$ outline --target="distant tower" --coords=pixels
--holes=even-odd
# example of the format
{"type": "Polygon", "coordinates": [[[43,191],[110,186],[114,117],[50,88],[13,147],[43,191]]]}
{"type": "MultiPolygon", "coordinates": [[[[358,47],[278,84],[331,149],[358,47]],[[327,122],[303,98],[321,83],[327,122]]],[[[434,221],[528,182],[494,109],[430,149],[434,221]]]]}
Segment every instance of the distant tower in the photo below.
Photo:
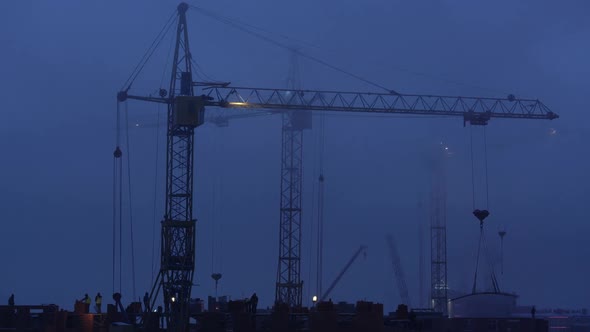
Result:
{"type": "Polygon", "coordinates": [[[431,233],[431,307],[438,312],[447,313],[447,292],[448,288],[447,281],[447,257],[446,234],[446,185],[445,166],[446,160],[449,154],[448,147],[441,143],[440,147],[436,151],[433,161],[433,175],[431,197],[431,209],[430,213],[431,233]]]}
{"type": "Polygon", "coordinates": [[[417,304],[420,308],[426,307],[424,302],[425,298],[424,293],[425,275],[426,271],[425,266],[425,258],[424,247],[425,243],[424,234],[425,233],[424,226],[424,222],[423,218],[424,214],[422,213],[423,209],[422,199],[419,199],[418,204],[418,240],[419,250],[418,249],[419,256],[419,272],[418,270],[419,278],[419,298],[417,304]]]}
{"type": "Polygon", "coordinates": [[[500,259],[501,267],[501,273],[503,276],[503,241],[506,234],[507,233],[504,227],[503,226],[499,229],[498,233],[500,238],[501,244],[501,255],[500,259]]]}

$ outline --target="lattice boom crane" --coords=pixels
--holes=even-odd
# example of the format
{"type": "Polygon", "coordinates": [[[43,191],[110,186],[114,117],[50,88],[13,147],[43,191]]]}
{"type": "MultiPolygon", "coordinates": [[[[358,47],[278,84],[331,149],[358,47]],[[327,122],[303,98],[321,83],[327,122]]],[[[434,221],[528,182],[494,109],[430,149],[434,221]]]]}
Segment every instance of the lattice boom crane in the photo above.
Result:
{"type": "MultiPolygon", "coordinates": [[[[485,125],[492,118],[531,119],[554,119],[559,117],[538,100],[516,98],[511,95],[506,98],[488,98],[353,92],[232,87],[229,83],[217,84],[194,83],[186,17],[189,6],[182,2],[178,7],[178,23],[176,31],[176,40],[169,90],[160,89],[159,97],[132,95],[128,87],[117,94],[117,101],[137,100],[167,104],[167,139],[166,210],[162,223],[161,236],[162,243],[159,275],[151,291],[151,308],[161,289],[164,300],[164,313],[169,331],[187,331],[189,322],[189,304],[195,266],[195,220],[193,216],[193,189],[194,129],[204,123],[205,107],[215,107],[245,109],[290,110],[294,112],[319,111],[349,112],[383,114],[409,114],[463,117],[464,124],[485,125]]],[[[278,273],[276,303],[284,303],[292,307],[301,306],[299,259],[300,255],[299,232],[289,232],[286,226],[280,235],[280,246],[286,248],[279,258],[279,265],[286,262],[289,266],[278,273]]]]}

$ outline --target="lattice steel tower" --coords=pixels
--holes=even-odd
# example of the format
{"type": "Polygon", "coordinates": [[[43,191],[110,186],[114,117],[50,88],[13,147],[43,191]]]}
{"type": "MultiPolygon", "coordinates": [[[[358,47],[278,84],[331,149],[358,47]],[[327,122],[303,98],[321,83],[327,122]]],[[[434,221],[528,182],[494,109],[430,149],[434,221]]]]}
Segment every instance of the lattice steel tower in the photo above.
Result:
{"type": "MultiPolygon", "coordinates": [[[[302,283],[300,271],[301,265],[301,232],[303,173],[303,130],[311,128],[311,115],[308,111],[290,110],[282,113],[282,143],[281,166],[280,205],[279,238],[279,251],[275,299],[276,303],[286,304],[292,307],[300,306],[302,302],[302,283]]],[[[299,98],[294,95],[300,88],[298,57],[296,52],[292,52],[286,90],[282,98],[296,102],[299,98]]]]}
{"type": "Polygon", "coordinates": [[[168,331],[180,331],[185,332],[189,330],[189,306],[195,266],[195,227],[196,221],[193,217],[193,191],[194,129],[204,122],[204,97],[194,97],[192,74],[192,65],[186,17],[186,12],[190,6],[182,2],[178,7],[178,22],[176,32],[176,39],[169,90],[160,89],[160,97],[142,97],[127,95],[128,88],[117,95],[119,103],[130,99],[167,103],[167,150],[165,214],[161,223],[161,257],[159,273],[150,295],[150,307],[153,307],[161,289],[164,305],[164,315],[166,319],[168,331]]]}
{"type": "Polygon", "coordinates": [[[447,312],[447,257],[446,234],[446,175],[445,166],[447,155],[447,147],[442,145],[435,152],[433,163],[430,222],[431,224],[431,306],[435,311],[445,313],[447,312]]]}

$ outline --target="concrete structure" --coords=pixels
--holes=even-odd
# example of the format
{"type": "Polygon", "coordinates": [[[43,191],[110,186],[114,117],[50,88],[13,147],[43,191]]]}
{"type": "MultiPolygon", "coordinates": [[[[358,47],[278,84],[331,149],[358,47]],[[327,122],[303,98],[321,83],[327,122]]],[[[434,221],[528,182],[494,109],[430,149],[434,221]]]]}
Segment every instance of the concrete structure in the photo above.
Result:
{"type": "Polygon", "coordinates": [[[470,294],[449,300],[448,307],[449,318],[506,318],[511,317],[516,307],[516,302],[517,296],[513,294],[490,292],[488,293],[478,293],[470,294]]]}

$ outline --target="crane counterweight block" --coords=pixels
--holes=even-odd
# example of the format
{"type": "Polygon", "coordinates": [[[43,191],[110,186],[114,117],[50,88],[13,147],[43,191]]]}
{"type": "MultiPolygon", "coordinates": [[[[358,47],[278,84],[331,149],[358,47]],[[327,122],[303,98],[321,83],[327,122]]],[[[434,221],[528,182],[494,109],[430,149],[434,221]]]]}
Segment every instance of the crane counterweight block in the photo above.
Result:
{"type": "Polygon", "coordinates": [[[203,124],[205,120],[204,118],[205,106],[205,99],[201,96],[177,96],[175,99],[173,118],[174,125],[180,126],[197,127],[203,124]]]}

